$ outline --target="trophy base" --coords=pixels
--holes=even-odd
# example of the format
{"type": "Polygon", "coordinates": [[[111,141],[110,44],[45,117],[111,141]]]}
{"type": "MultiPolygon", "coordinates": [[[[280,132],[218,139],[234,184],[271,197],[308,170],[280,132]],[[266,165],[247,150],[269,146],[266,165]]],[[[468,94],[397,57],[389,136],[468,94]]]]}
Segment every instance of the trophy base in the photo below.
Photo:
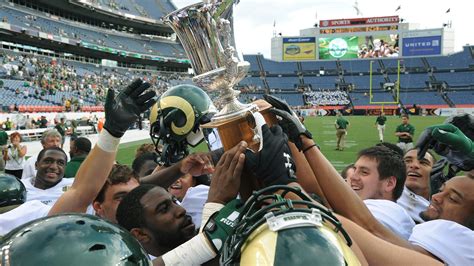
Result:
{"type": "Polygon", "coordinates": [[[276,118],[269,110],[272,106],[264,100],[258,100],[249,105],[251,109],[240,113],[237,115],[223,117],[213,120],[210,122],[200,126],[203,128],[217,128],[221,142],[225,151],[229,150],[243,140],[247,141],[249,148],[255,151],[258,151],[259,143],[254,142],[254,133],[253,129],[255,125],[251,123],[253,117],[251,112],[260,112],[263,116],[267,124],[271,125],[277,122],[276,118]]]}

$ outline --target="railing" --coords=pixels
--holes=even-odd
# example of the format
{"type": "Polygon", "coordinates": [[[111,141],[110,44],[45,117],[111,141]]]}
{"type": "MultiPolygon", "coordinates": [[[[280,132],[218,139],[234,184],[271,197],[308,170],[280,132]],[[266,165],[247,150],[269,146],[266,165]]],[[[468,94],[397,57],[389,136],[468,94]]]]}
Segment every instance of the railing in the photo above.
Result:
{"type": "MultiPolygon", "coordinates": [[[[46,130],[53,129],[52,127],[48,128],[29,129],[21,130],[13,130],[7,131],[7,134],[12,134],[10,133],[16,132],[20,133],[23,142],[37,141],[40,140],[43,134],[46,130]]],[[[97,133],[95,126],[80,126],[76,128],[76,134],[79,136],[89,135],[97,133]]]]}

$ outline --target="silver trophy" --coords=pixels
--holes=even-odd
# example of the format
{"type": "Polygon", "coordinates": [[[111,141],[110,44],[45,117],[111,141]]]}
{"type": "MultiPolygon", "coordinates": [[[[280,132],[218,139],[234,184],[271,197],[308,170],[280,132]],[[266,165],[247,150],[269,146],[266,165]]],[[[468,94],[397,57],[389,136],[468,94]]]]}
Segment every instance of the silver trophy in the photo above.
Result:
{"type": "Polygon", "coordinates": [[[231,22],[233,5],[235,0],[211,1],[196,3],[173,12],[164,17],[164,22],[170,25],[177,35],[181,42],[190,60],[196,76],[193,78],[193,82],[198,86],[205,89],[210,92],[219,90],[220,94],[217,100],[216,104],[221,111],[213,117],[213,121],[223,121],[244,116],[249,111],[254,111],[258,110],[257,106],[253,104],[243,104],[239,102],[237,98],[239,92],[234,90],[233,86],[243,79],[251,66],[247,61],[240,61],[233,45],[234,41],[231,22]]]}

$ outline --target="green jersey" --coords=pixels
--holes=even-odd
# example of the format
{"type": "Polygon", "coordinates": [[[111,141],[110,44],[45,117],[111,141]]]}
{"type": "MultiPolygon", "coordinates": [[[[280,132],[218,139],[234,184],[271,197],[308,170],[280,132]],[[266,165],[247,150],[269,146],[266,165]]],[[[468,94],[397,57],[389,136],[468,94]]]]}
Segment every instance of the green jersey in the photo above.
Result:
{"type": "Polygon", "coordinates": [[[349,122],[345,119],[343,117],[338,117],[340,118],[337,118],[336,122],[335,122],[337,130],[338,129],[347,129],[347,127],[349,124],[349,122]]]}
{"type": "Polygon", "coordinates": [[[4,130],[0,130],[0,146],[3,146],[7,144],[8,142],[8,135],[4,130]]]}
{"type": "Polygon", "coordinates": [[[399,142],[401,142],[408,143],[413,142],[413,138],[415,130],[415,127],[410,124],[402,124],[398,126],[397,125],[396,132],[405,132],[410,133],[412,137],[400,136],[399,137],[399,142]]]}
{"type": "Polygon", "coordinates": [[[385,125],[387,118],[384,116],[378,116],[376,120],[376,122],[377,124],[383,126],[381,125],[385,125]]]}

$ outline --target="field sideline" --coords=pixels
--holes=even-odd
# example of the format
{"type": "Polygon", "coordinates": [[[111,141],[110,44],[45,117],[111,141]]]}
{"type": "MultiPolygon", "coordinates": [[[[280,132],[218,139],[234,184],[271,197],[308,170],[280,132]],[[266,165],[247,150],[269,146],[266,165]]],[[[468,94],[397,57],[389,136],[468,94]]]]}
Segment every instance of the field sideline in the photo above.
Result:
{"type": "MultiPolygon", "coordinates": [[[[375,116],[346,116],[345,118],[351,123],[346,138],[346,148],[342,151],[336,151],[336,140],[334,123],[336,118],[332,117],[307,117],[304,122],[308,129],[313,135],[314,140],[320,145],[322,151],[337,169],[340,170],[350,163],[354,162],[358,151],[364,148],[374,145],[378,142],[378,133],[375,127],[375,116]]],[[[117,161],[123,164],[131,165],[133,160],[136,148],[143,143],[151,143],[151,139],[142,141],[132,142],[121,145],[117,157],[117,161]]],[[[417,116],[411,116],[410,123],[416,127],[415,136],[415,141],[423,129],[431,125],[442,123],[447,117],[427,116],[428,117],[417,116]]],[[[396,126],[401,123],[401,119],[396,116],[387,116],[387,124],[385,134],[385,141],[396,143],[397,139],[394,134],[396,126]]],[[[195,148],[196,151],[207,151],[207,146],[202,144],[195,148]]]]}

